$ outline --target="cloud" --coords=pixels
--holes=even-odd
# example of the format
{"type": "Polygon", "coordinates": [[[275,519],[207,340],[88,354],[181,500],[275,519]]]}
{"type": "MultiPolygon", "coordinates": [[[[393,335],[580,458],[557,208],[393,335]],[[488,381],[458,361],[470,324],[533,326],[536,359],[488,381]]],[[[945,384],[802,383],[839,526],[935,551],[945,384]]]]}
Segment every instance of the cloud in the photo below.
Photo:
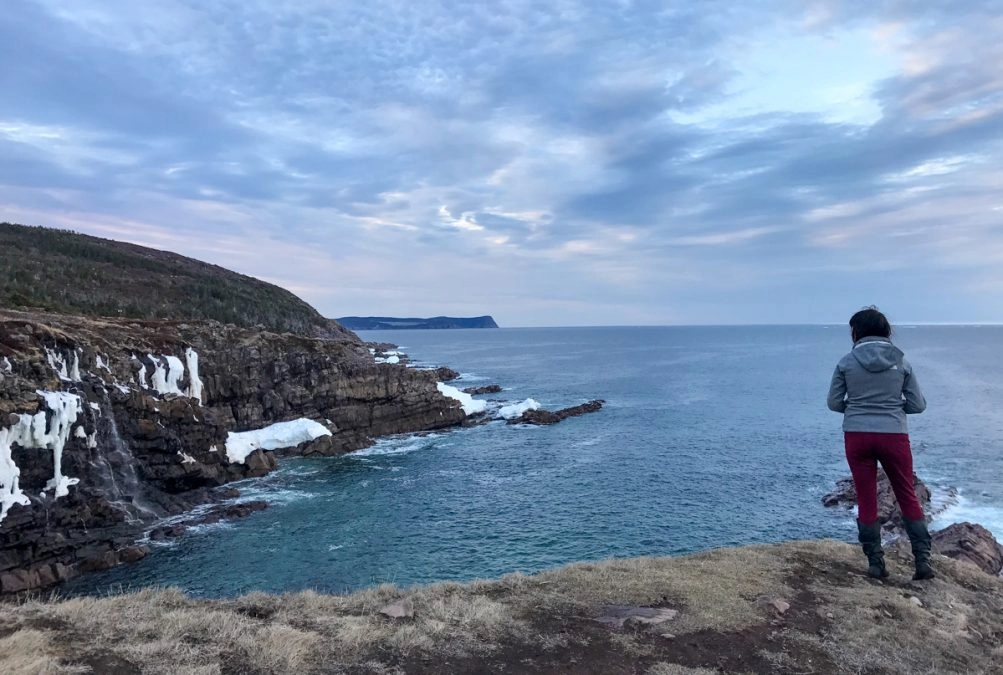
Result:
{"type": "Polygon", "coordinates": [[[495,3],[405,2],[330,3],[319,0],[166,0],[150,6],[128,2],[13,0],[0,17],[3,105],[0,117],[0,218],[64,227],[171,249],[293,287],[327,314],[495,314],[503,324],[828,321],[874,299],[861,275],[896,270],[880,291],[884,301],[917,312],[910,320],[964,319],[958,311],[1003,321],[1003,302],[976,290],[1003,285],[1001,215],[1003,140],[1003,10],[995,0],[964,3],[842,0],[695,3],[501,0],[495,3]]]}

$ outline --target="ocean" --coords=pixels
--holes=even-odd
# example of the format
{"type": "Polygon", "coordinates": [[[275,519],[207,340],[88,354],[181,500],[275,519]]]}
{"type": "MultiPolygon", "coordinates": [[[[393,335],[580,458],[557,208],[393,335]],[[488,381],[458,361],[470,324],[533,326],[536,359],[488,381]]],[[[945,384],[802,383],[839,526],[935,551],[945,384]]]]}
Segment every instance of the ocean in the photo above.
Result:
{"type": "MultiPolygon", "coordinates": [[[[849,473],[843,457],[840,416],[825,409],[825,397],[834,365],[851,346],[845,325],[776,327],[636,327],[360,332],[363,339],[399,343],[415,365],[448,365],[464,373],[457,387],[499,383],[505,391],[483,398],[502,404],[534,398],[550,410],[602,398],[604,410],[547,427],[507,425],[503,422],[434,434],[383,439],[374,447],[337,459],[284,459],[275,474],[238,484],[247,499],[269,499],[273,507],[242,520],[202,527],[169,544],[152,544],[152,554],[140,562],[78,579],[62,589],[68,594],[101,593],[152,585],[177,586],[196,596],[231,596],[255,590],[344,592],[386,582],[400,585],[494,577],[516,571],[529,573],[575,561],[642,555],[674,555],[724,546],[824,537],[855,541],[854,513],[821,506],[821,497],[849,473]]],[[[910,417],[916,471],[948,507],[934,522],[934,529],[963,519],[981,523],[1003,540],[1003,326],[900,326],[894,339],[906,352],[930,404],[926,414],[910,417]]]]}

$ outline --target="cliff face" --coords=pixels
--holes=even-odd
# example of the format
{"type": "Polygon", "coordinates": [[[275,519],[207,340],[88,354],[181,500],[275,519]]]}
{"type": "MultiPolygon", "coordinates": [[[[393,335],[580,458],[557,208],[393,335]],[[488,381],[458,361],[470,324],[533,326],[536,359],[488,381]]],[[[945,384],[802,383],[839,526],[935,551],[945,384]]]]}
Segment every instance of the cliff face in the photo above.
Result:
{"type": "Polygon", "coordinates": [[[364,345],[349,333],[330,340],[275,334],[210,322],[101,320],[48,314],[0,311],[0,493],[4,514],[0,524],[0,592],[10,592],[51,585],[72,575],[142,557],[146,549],[134,546],[137,535],[156,519],[231,495],[219,488],[234,480],[263,475],[277,466],[273,452],[249,446],[237,453],[227,447],[228,433],[255,429],[304,417],[320,423],[331,433],[294,447],[293,452],[337,454],[366,446],[375,436],[440,428],[460,424],[466,417],[458,402],[439,394],[434,373],[390,364],[376,364],[364,345]]]}

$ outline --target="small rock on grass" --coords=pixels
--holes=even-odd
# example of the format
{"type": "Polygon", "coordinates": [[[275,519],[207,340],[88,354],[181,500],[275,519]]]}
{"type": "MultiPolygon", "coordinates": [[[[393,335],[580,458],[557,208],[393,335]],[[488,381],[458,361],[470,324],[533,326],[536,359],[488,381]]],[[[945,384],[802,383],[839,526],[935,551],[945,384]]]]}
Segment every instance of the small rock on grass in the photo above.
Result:
{"type": "Polygon", "coordinates": [[[757,604],[762,607],[767,607],[773,609],[777,614],[782,615],[786,613],[790,608],[790,604],[785,600],[781,598],[771,598],[767,596],[760,596],[757,600],[757,604]]]}
{"type": "Polygon", "coordinates": [[[414,609],[413,602],[407,598],[403,598],[387,605],[378,612],[390,618],[398,619],[403,618],[413,618],[414,614],[414,609]]]}
{"type": "Polygon", "coordinates": [[[647,624],[657,624],[674,619],[678,614],[677,610],[666,608],[650,608],[630,606],[606,605],[600,608],[602,613],[595,621],[614,627],[622,628],[625,622],[629,621],[647,624]]]}

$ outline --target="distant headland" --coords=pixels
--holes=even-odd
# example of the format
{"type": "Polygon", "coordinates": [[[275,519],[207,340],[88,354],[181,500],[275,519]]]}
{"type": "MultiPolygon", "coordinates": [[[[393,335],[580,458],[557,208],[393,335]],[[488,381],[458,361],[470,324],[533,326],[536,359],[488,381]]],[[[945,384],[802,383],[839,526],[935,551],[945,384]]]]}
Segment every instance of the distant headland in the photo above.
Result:
{"type": "Polygon", "coordinates": [[[351,330],[388,330],[411,329],[456,329],[479,328],[498,328],[497,323],[490,315],[476,317],[464,318],[440,316],[429,318],[362,317],[353,316],[337,318],[336,321],[343,326],[351,330]]]}

